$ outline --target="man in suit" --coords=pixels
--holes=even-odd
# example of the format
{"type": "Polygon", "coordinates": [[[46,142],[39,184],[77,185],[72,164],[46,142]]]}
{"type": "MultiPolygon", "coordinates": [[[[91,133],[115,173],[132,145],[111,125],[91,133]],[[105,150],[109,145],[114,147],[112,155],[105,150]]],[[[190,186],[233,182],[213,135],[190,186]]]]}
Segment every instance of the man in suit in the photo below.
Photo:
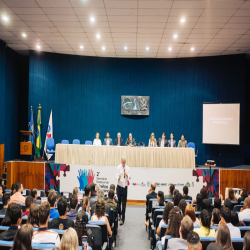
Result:
{"type": "Polygon", "coordinates": [[[111,138],[110,137],[109,132],[106,133],[106,138],[104,140],[103,145],[108,145],[106,146],[113,145],[113,142],[111,138]]]}
{"type": "Polygon", "coordinates": [[[146,196],[146,222],[149,218],[148,217],[148,210],[149,200],[152,199],[157,198],[157,193],[155,192],[156,186],[156,184],[155,183],[151,183],[150,185],[150,189],[148,190],[148,194],[146,196]]]}
{"type": "Polygon", "coordinates": [[[187,142],[185,139],[185,135],[184,134],[181,136],[181,140],[179,140],[178,147],[187,148],[188,147],[187,142]]]}
{"type": "Polygon", "coordinates": [[[121,135],[120,131],[117,135],[117,138],[115,140],[115,145],[118,146],[123,146],[123,138],[122,140],[121,135]]]}
{"type": "Polygon", "coordinates": [[[132,133],[130,133],[129,135],[129,139],[128,137],[125,144],[125,146],[136,146],[136,142],[134,138],[132,137],[132,133]]]}
{"type": "Polygon", "coordinates": [[[168,147],[176,147],[176,141],[172,138],[174,138],[174,136],[172,132],[170,135],[170,140],[168,140],[168,147]]]}
{"type": "Polygon", "coordinates": [[[164,131],[162,134],[162,138],[159,138],[157,142],[157,146],[160,147],[167,147],[168,145],[168,141],[165,139],[166,135],[164,131]]]}
{"type": "Polygon", "coordinates": [[[190,196],[188,196],[188,190],[189,192],[188,187],[189,186],[184,186],[183,189],[183,199],[188,200],[192,200],[192,197],[190,196]]]}

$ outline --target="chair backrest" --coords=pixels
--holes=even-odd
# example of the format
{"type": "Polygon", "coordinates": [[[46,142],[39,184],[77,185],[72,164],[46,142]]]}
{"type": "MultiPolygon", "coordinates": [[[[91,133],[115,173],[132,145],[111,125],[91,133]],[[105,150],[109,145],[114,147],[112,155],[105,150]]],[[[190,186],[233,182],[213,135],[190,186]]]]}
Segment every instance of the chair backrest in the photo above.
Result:
{"type": "Polygon", "coordinates": [[[54,140],[53,138],[47,138],[46,145],[48,150],[49,149],[50,150],[55,149],[55,145],[54,140]]]}
{"type": "Polygon", "coordinates": [[[250,226],[242,226],[240,227],[239,227],[241,234],[241,238],[244,238],[245,233],[248,231],[250,231],[250,226]]]}
{"type": "Polygon", "coordinates": [[[162,217],[164,209],[157,209],[154,211],[153,224],[156,225],[156,219],[160,214],[162,217]]]}
{"type": "Polygon", "coordinates": [[[61,144],[69,144],[69,141],[64,139],[61,141],[61,144]]]}
{"type": "Polygon", "coordinates": [[[168,202],[173,202],[173,199],[165,199],[166,204],[168,202]]]}
{"type": "Polygon", "coordinates": [[[102,234],[102,246],[103,244],[103,243],[107,242],[108,233],[107,230],[107,224],[105,222],[99,221],[89,221],[89,224],[94,225],[100,226],[102,234]]]}
{"type": "Polygon", "coordinates": [[[195,214],[197,218],[199,218],[201,211],[195,211],[195,214]]]}
{"type": "Polygon", "coordinates": [[[159,225],[161,220],[162,220],[163,216],[164,215],[158,215],[156,218],[156,219],[154,223],[156,229],[157,229],[159,225]]]}
{"type": "MultiPolygon", "coordinates": [[[[215,242],[216,240],[216,238],[214,237],[200,237],[200,240],[202,245],[202,249],[207,249],[207,247],[211,242],[215,242]]],[[[231,238],[231,239],[233,246],[234,250],[240,250],[238,249],[242,250],[243,246],[243,238],[231,238]]]]}
{"type": "Polygon", "coordinates": [[[45,193],[44,190],[37,190],[37,193],[38,197],[45,197],[45,193]]]}
{"type": "Polygon", "coordinates": [[[81,145],[80,144],[80,140],[78,139],[74,139],[72,143],[73,144],[81,145]]]}
{"type": "Polygon", "coordinates": [[[101,227],[97,225],[87,224],[86,226],[88,231],[90,229],[93,235],[95,240],[94,245],[92,248],[94,250],[101,250],[102,248],[102,234],[101,227]]]}
{"type": "Polygon", "coordinates": [[[236,205],[233,207],[233,211],[240,211],[240,209],[244,206],[242,205],[236,205]]]}
{"type": "Polygon", "coordinates": [[[188,148],[193,148],[195,152],[195,143],[193,142],[189,142],[188,144],[188,148]]]}
{"type": "Polygon", "coordinates": [[[92,141],[88,140],[86,140],[85,143],[85,145],[92,145],[92,141]]]}
{"type": "Polygon", "coordinates": [[[28,189],[23,189],[23,194],[21,195],[26,196],[27,196],[31,195],[31,191],[28,189]]]}
{"type": "Polygon", "coordinates": [[[154,218],[154,211],[157,209],[164,209],[164,206],[153,206],[151,210],[152,214],[152,218],[154,218]]]}
{"type": "MultiPolygon", "coordinates": [[[[159,237],[162,238],[164,236],[168,226],[167,224],[163,224],[161,227],[160,233],[159,237]]],[[[167,237],[167,236],[166,235],[166,237],[167,237]]],[[[171,236],[170,235],[170,237],[171,237],[171,236]]]]}
{"type": "Polygon", "coordinates": [[[242,221],[244,222],[246,226],[250,226],[250,219],[243,219],[242,221]]]}
{"type": "Polygon", "coordinates": [[[153,201],[157,201],[157,199],[155,198],[151,198],[153,199],[149,199],[148,206],[148,213],[151,213],[153,204],[153,201]]]}

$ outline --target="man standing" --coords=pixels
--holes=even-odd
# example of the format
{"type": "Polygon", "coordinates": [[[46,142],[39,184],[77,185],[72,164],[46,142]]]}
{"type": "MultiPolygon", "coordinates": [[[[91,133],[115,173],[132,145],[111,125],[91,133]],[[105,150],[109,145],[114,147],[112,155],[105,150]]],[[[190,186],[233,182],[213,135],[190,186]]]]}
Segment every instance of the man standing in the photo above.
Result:
{"type": "Polygon", "coordinates": [[[106,133],[106,138],[104,140],[103,145],[108,145],[106,146],[113,145],[113,142],[111,138],[110,137],[109,132],[106,133]]]}
{"type": "Polygon", "coordinates": [[[121,217],[121,220],[120,225],[123,225],[125,220],[125,216],[127,197],[127,190],[128,180],[131,179],[130,170],[130,169],[126,164],[126,158],[123,157],[121,160],[121,164],[117,167],[116,176],[117,181],[118,185],[117,186],[118,204],[118,212],[121,217]],[[122,212],[121,209],[121,202],[122,204],[122,212]]]}
{"type": "Polygon", "coordinates": [[[121,135],[120,131],[117,135],[117,139],[115,141],[115,145],[118,146],[123,146],[123,138],[122,140],[121,135]]]}
{"type": "Polygon", "coordinates": [[[166,136],[165,132],[162,133],[162,138],[159,138],[157,142],[157,146],[160,147],[168,147],[168,142],[165,138],[166,136]]]}
{"type": "Polygon", "coordinates": [[[135,146],[136,146],[136,142],[134,138],[132,137],[132,133],[129,133],[129,138],[127,138],[125,145],[126,146],[132,146],[130,147],[135,146]]]}

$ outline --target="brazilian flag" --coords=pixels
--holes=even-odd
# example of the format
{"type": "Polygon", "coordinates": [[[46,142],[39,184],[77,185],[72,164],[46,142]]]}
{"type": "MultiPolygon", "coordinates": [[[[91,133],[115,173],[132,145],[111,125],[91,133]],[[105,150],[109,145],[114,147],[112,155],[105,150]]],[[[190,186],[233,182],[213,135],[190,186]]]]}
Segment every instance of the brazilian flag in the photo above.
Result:
{"type": "Polygon", "coordinates": [[[37,158],[40,158],[40,152],[42,147],[41,136],[41,108],[43,108],[39,105],[38,109],[37,122],[37,132],[36,147],[36,154],[37,158]]]}

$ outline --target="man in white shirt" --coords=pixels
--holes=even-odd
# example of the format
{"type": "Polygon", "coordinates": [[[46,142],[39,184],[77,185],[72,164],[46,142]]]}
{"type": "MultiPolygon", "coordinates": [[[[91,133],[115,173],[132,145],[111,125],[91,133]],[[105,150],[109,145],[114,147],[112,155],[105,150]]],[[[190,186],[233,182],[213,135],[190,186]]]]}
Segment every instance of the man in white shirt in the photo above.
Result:
{"type": "Polygon", "coordinates": [[[238,215],[240,221],[242,221],[244,219],[250,219],[250,197],[247,197],[244,202],[243,207],[238,215]]]}
{"type": "Polygon", "coordinates": [[[117,167],[116,173],[117,185],[118,205],[118,212],[120,217],[121,215],[121,220],[120,225],[123,225],[125,220],[125,216],[127,197],[127,192],[128,180],[131,179],[130,170],[130,169],[126,164],[126,158],[123,157],[121,160],[121,164],[117,167]],[[122,211],[121,208],[121,202],[122,204],[122,211]]]}

